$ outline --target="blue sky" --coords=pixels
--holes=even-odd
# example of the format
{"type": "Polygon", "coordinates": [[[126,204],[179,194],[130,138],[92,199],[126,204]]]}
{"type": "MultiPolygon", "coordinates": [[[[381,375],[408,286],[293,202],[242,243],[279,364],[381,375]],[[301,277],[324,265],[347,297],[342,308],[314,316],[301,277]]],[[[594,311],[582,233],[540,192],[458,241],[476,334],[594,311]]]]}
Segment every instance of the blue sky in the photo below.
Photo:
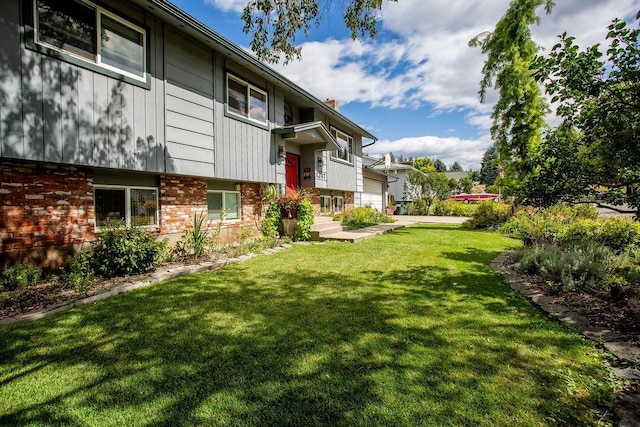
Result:
{"type": "MultiPolygon", "coordinates": [[[[374,40],[352,41],[343,26],[341,11],[337,8],[345,2],[333,1],[319,28],[314,28],[308,39],[301,35],[302,61],[272,67],[322,100],[331,97],[339,100],[341,112],[378,137],[378,142],[366,150],[369,155],[381,155],[390,151],[396,155],[437,158],[450,165],[457,160],[465,169],[479,169],[482,155],[491,142],[489,131],[491,124],[490,114],[496,94],[490,93],[486,103],[481,104],[477,95],[484,58],[478,49],[468,47],[467,42],[476,35],[492,29],[508,7],[510,0],[401,0],[383,6],[378,36],[374,40]]],[[[556,6],[548,16],[541,9],[542,23],[532,28],[535,41],[548,51],[557,41],[557,35],[565,31],[575,36],[580,46],[589,46],[604,40],[607,25],[616,17],[632,18],[640,8],[640,0],[556,0],[556,6]]],[[[241,11],[248,0],[170,0],[176,5],[234,43],[247,48],[250,38],[242,30],[241,11]]],[[[555,120],[551,115],[548,122],[553,125],[555,120]]]]}

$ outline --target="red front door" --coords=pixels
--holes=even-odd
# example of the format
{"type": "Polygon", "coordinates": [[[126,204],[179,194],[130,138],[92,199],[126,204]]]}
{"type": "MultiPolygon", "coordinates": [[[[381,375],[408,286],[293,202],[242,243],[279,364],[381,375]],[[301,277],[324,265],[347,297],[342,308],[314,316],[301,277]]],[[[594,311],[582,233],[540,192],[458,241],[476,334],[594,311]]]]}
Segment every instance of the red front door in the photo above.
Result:
{"type": "Polygon", "coordinates": [[[285,162],[286,190],[287,194],[297,191],[300,186],[299,179],[299,157],[296,155],[287,153],[285,158],[285,162]]]}

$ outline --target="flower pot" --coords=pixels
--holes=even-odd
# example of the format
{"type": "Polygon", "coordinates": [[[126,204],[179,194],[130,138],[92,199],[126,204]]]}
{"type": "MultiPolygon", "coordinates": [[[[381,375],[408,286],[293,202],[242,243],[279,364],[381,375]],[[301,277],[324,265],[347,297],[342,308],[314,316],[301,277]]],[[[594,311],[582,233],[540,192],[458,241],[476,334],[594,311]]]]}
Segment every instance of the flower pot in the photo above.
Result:
{"type": "Polygon", "coordinates": [[[282,219],[283,231],[284,235],[292,238],[296,236],[295,235],[297,228],[297,219],[284,218],[282,219]]]}
{"type": "Polygon", "coordinates": [[[296,209],[288,209],[282,208],[281,211],[281,218],[286,219],[297,219],[298,215],[298,210],[296,209]]]}

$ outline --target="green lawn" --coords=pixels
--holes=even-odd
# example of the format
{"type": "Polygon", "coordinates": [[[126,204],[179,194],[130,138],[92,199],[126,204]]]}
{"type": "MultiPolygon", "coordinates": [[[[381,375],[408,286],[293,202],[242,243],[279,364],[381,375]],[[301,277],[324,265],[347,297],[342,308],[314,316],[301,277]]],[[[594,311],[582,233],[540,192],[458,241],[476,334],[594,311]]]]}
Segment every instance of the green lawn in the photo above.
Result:
{"type": "Polygon", "coordinates": [[[518,246],[517,242],[496,235],[445,226],[426,226],[404,229],[356,244],[332,243],[296,247],[214,272],[184,277],[76,309],[33,323],[0,328],[0,425],[447,425],[596,425],[611,400],[614,388],[600,352],[572,330],[550,321],[509,288],[488,264],[504,250],[518,246]]]}

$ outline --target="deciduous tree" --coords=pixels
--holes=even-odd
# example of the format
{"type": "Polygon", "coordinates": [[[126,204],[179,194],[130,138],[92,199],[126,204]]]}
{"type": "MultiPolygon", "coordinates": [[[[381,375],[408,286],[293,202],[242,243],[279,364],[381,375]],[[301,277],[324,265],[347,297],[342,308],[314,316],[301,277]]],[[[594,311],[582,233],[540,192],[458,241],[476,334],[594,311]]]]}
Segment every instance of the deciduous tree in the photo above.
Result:
{"type": "Polygon", "coordinates": [[[581,143],[585,152],[592,184],[615,188],[626,187],[627,203],[640,209],[640,99],[640,10],[634,24],[630,25],[621,19],[615,19],[608,28],[606,57],[602,54],[598,44],[582,50],[574,43],[575,39],[565,33],[560,36],[560,42],[553,48],[548,57],[536,57],[539,79],[546,84],[546,91],[560,104],[556,113],[564,119],[564,126],[578,130],[581,136],[581,143]]]}
{"type": "MultiPolygon", "coordinates": [[[[336,4],[330,0],[250,0],[243,11],[244,32],[252,35],[250,46],[259,59],[272,63],[277,63],[283,55],[285,64],[290,61],[301,57],[301,48],[295,45],[296,37],[302,33],[308,36],[313,26],[318,26],[321,22],[323,14],[332,6],[336,4]]],[[[339,2],[346,27],[350,32],[352,39],[372,37],[376,35],[380,10],[385,2],[393,2],[397,0],[352,0],[345,2],[339,2]]]]}
{"type": "Polygon", "coordinates": [[[528,153],[540,143],[543,128],[545,124],[544,118],[549,109],[530,68],[539,48],[531,36],[530,25],[540,22],[540,18],[536,12],[537,8],[544,5],[548,14],[553,6],[553,0],[512,0],[506,13],[498,22],[493,32],[482,34],[472,39],[469,44],[480,48],[487,58],[482,71],[483,75],[480,85],[480,97],[483,102],[488,89],[495,88],[498,92],[499,97],[492,113],[493,124],[491,134],[501,160],[512,176],[522,178],[528,173],[527,165],[525,161],[528,153]]]}

